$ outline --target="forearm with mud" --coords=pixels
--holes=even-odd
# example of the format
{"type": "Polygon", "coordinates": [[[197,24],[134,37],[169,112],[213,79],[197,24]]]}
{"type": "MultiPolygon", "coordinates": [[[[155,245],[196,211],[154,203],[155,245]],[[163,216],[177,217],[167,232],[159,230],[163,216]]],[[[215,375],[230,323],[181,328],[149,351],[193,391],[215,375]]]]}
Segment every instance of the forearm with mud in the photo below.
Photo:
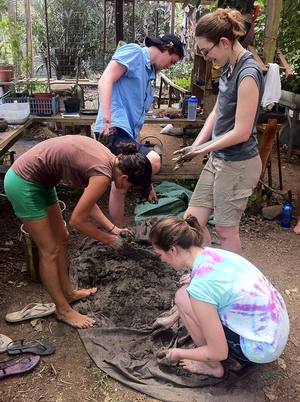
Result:
{"type": "Polygon", "coordinates": [[[214,109],[210,114],[206,120],[204,125],[200,132],[196,138],[192,145],[192,147],[203,144],[210,140],[212,133],[213,128],[216,118],[216,117],[214,114],[214,109]]]}
{"type": "MultiPolygon", "coordinates": [[[[84,221],[75,219],[71,216],[69,223],[73,228],[79,231],[83,234],[94,239],[111,246],[115,240],[114,235],[108,234],[97,228],[90,222],[88,220],[84,221]]],[[[96,221],[103,227],[109,231],[114,225],[103,215],[98,206],[99,211],[96,213],[92,213],[94,211],[94,207],[90,214],[91,217],[96,221]]]]}
{"type": "Polygon", "coordinates": [[[111,124],[111,109],[110,109],[112,93],[112,83],[104,77],[99,81],[98,85],[99,103],[99,107],[101,107],[102,111],[103,121],[107,124],[111,124]]]}

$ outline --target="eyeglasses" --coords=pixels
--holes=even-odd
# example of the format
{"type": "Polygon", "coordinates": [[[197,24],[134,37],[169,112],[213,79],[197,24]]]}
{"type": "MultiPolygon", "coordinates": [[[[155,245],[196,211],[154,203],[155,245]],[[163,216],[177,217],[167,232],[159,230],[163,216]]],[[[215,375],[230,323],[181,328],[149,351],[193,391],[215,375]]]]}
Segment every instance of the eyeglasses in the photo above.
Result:
{"type": "Polygon", "coordinates": [[[201,50],[200,49],[201,54],[205,57],[209,56],[208,55],[211,51],[217,44],[218,43],[215,44],[208,50],[204,52],[201,50]]]}

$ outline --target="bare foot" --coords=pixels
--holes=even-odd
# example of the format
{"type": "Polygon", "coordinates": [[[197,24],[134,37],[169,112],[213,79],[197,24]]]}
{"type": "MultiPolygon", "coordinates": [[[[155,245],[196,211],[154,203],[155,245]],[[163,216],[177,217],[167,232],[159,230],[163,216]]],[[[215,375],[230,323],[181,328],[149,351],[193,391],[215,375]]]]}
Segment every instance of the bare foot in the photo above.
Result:
{"type": "Polygon", "coordinates": [[[58,313],[57,310],[55,316],[58,321],[61,321],[75,328],[82,328],[80,329],[92,327],[95,322],[96,321],[92,319],[77,312],[70,307],[62,313],[58,313]]]}
{"type": "Polygon", "coordinates": [[[172,349],[167,350],[156,352],[156,356],[159,363],[163,365],[170,366],[176,366],[178,363],[178,361],[172,360],[172,349]]]}
{"type": "Polygon", "coordinates": [[[97,288],[93,288],[89,289],[84,289],[76,291],[77,290],[73,290],[72,294],[65,295],[66,299],[69,302],[67,303],[71,303],[81,299],[89,296],[96,293],[97,292],[97,288]]]}
{"type": "Polygon", "coordinates": [[[234,357],[230,355],[227,360],[226,363],[226,364],[230,370],[237,372],[241,370],[241,369],[245,367],[245,364],[243,365],[238,362],[234,357]]]}
{"type": "Polygon", "coordinates": [[[224,375],[224,369],[221,363],[222,362],[213,362],[207,363],[205,362],[186,359],[184,359],[179,362],[180,366],[191,373],[208,375],[220,378],[224,375]]]}
{"type": "Polygon", "coordinates": [[[294,232],[299,235],[300,235],[300,220],[299,218],[297,225],[294,229],[294,232]]]}

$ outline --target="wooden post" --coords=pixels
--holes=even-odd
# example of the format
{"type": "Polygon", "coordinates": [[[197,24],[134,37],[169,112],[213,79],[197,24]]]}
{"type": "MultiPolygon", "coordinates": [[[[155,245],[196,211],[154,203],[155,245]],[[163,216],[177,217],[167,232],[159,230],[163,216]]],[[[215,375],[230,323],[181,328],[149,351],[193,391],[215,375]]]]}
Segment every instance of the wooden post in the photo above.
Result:
{"type": "Polygon", "coordinates": [[[268,0],[266,17],[265,34],[264,46],[263,55],[263,61],[265,64],[269,63],[273,63],[279,26],[281,9],[282,7],[282,0],[268,0]]]}
{"type": "Polygon", "coordinates": [[[176,6],[175,0],[172,0],[171,11],[171,32],[169,33],[174,34],[175,17],[175,4],[176,6]]]}
{"type": "Polygon", "coordinates": [[[34,74],[33,63],[33,47],[32,42],[33,44],[32,35],[31,17],[30,12],[30,2],[29,0],[25,0],[24,3],[25,9],[26,29],[26,56],[30,56],[31,63],[30,68],[30,72],[26,70],[26,75],[28,79],[28,75],[32,78],[34,74]]]}

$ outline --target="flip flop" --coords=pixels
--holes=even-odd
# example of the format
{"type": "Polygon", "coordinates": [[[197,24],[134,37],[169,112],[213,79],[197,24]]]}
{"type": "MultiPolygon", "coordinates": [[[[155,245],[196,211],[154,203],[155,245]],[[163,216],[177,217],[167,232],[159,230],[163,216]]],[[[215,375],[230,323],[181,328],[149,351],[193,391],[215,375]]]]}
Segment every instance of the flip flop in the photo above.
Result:
{"type": "Polygon", "coordinates": [[[29,353],[42,356],[43,355],[47,355],[52,354],[55,350],[55,348],[51,343],[47,342],[40,342],[36,340],[30,339],[19,339],[21,340],[17,340],[13,341],[7,345],[7,353],[10,355],[29,353]],[[17,343],[20,342],[20,344],[17,343]]]}
{"type": "Polygon", "coordinates": [[[5,335],[1,334],[0,335],[0,353],[2,353],[6,351],[7,350],[7,346],[11,341],[12,343],[12,339],[11,339],[5,335]]]}
{"type": "Polygon", "coordinates": [[[54,303],[48,303],[44,304],[36,303],[31,303],[25,307],[20,311],[6,314],[6,321],[11,322],[19,322],[25,320],[44,317],[53,314],[55,311],[56,307],[54,303]]]}
{"type": "Polygon", "coordinates": [[[18,356],[8,360],[0,362],[0,379],[10,375],[19,374],[29,371],[37,365],[40,359],[40,356],[25,357],[23,357],[18,356]]]}

